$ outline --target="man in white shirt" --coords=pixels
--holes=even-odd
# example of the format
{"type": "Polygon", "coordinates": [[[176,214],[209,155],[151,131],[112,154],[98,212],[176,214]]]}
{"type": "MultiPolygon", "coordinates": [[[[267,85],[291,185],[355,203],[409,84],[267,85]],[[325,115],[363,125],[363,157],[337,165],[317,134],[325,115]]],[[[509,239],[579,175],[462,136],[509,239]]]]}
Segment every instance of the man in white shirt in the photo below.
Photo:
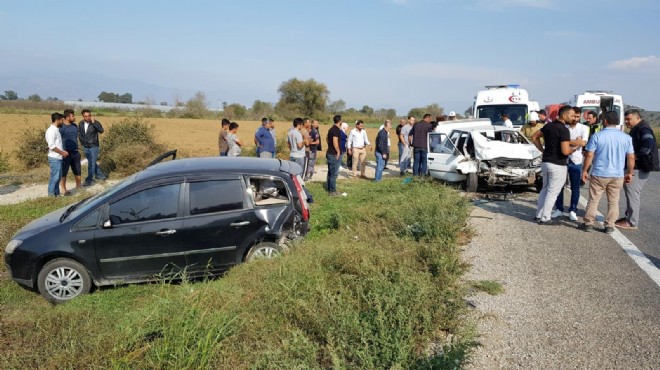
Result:
{"type": "Polygon", "coordinates": [[[409,141],[409,135],[415,122],[415,116],[409,116],[407,121],[401,130],[400,138],[403,142],[403,150],[402,155],[399,161],[400,175],[404,176],[407,170],[411,168],[412,150],[409,141]]]}
{"type": "Polygon", "coordinates": [[[48,158],[50,169],[50,177],[48,185],[48,195],[51,196],[56,197],[60,195],[60,190],[59,186],[62,172],[62,159],[68,156],[68,152],[64,151],[62,139],[59,129],[63,122],[64,116],[59,113],[53,113],[51,116],[51,124],[45,133],[45,138],[49,148],[48,158]]]}
{"type": "MultiPolygon", "coordinates": [[[[587,144],[589,136],[589,127],[580,123],[581,109],[578,107],[573,107],[573,118],[570,123],[566,125],[570,133],[570,146],[580,148],[569,155],[567,169],[571,192],[571,197],[569,209],[569,218],[573,221],[577,221],[577,217],[576,212],[580,194],[580,190],[583,162],[583,155],[582,148],[587,144]]],[[[564,192],[562,188],[555,203],[556,210],[552,214],[552,218],[556,218],[564,214],[564,192]]]]}
{"type": "Polygon", "coordinates": [[[364,124],[362,120],[358,120],[356,123],[356,127],[350,133],[347,139],[347,149],[348,155],[353,157],[352,166],[352,176],[356,177],[357,173],[358,160],[360,165],[361,177],[365,179],[365,170],[366,148],[371,146],[364,128],[364,124]]]}
{"type": "Polygon", "coordinates": [[[503,113],[501,116],[503,123],[504,126],[509,128],[513,128],[513,124],[509,117],[507,113],[503,113]]]}

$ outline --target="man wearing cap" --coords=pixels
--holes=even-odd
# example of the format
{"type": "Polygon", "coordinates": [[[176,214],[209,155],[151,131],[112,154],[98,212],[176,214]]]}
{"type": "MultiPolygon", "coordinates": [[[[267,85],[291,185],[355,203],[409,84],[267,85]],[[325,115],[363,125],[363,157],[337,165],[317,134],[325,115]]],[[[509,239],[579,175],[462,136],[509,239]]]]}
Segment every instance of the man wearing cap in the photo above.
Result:
{"type": "Polygon", "coordinates": [[[552,121],[548,118],[545,110],[540,110],[539,112],[538,110],[539,121],[544,125],[551,122],[552,121]]]}
{"type": "Polygon", "coordinates": [[[450,111],[448,115],[448,120],[455,120],[457,119],[455,111],[450,111]]]}
{"type": "Polygon", "coordinates": [[[533,134],[544,126],[543,124],[539,122],[539,116],[537,112],[531,112],[529,115],[528,123],[522,126],[521,133],[526,137],[531,140],[533,134]]]}

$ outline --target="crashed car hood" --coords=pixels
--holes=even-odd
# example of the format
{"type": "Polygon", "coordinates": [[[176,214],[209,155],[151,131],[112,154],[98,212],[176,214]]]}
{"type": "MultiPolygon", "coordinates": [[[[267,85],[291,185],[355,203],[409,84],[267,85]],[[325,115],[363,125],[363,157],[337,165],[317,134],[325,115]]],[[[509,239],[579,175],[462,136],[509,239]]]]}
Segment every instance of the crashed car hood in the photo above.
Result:
{"type": "Polygon", "coordinates": [[[488,139],[480,133],[475,131],[471,133],[474,145],[475,157],[480,160],[491,160],[497,158],[524,159],[532,160],[542,155],[542,153],[532,144],[510,143],[488,139]]]}

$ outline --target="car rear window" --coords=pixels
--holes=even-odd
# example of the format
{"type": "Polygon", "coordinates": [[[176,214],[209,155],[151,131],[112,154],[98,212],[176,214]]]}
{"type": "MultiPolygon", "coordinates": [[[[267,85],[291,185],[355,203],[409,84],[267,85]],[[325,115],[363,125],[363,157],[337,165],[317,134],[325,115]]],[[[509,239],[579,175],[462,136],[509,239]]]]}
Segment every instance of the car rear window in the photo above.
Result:
{"type": "Polygon", "coordinates": [[[190,183],[190,214],[193,215],[218,212],[243,209],[244,192],[240,180],[217,180],[196,182],[190,183]]]}
{"type": "Polygon", "coordinates": [[[266,206],[276,204],[283,204],[288,203],[289,199],[287,188],[285,183],[282,179],[265,178],[253,177],[249,179],[250,189],[254,202],[256,206],[266,206]]]}

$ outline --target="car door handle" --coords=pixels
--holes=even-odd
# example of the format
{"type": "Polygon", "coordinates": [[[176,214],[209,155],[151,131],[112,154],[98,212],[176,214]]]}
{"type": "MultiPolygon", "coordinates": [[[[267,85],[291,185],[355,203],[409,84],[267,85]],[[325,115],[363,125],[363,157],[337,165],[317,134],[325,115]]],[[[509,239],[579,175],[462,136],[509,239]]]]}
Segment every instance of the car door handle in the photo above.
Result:
{"type": "Polygon", "coordinates": [[[235,222],[230,224],[230,226],[235,227],[245,226],[250,224],[250,222],[248,221],[243,221],[241,222],[235,222]]]}
{"type": "Polygon", "coordinates": [[[163,235],[171,235],[176,233],[176,230],[168,229],[167,230],[163,230],[156,232],[156,235],[162,236],[163,235]]]}
{"type": "Polygon", "coordinates": [[[435,159],[431,157],[426,158],[431,161],[432,161],[435,159]]]}

